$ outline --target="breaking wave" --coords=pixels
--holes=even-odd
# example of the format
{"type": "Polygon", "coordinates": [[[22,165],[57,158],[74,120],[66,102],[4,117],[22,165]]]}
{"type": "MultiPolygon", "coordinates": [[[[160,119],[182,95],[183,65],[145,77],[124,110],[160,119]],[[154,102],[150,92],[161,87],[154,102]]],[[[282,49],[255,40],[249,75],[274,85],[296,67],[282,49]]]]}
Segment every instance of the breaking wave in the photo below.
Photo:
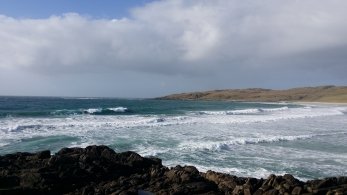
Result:
{"type": "Polygon", "coordinates": [[[280,111],[284,111],[290,109],[286,106],[278,108],[271,108],[263,109],[259,109],[260,111],[265,112],[273,112],[280,111]]]}
{"type": "Polygon", "coordinates": [[[257,144],[262,144],[278,142],[284,142],[300,140],[309,139],[320,136],[328,136],[340,134],[347,134],[344,132],[342,133],[318,134],[308,135],[283,136],[277,136],[255,137],[248,137],[232,138],[231,140],[215,142],[184,142],[180,144],[179,148],[182,150],[202,150],[215,151],[228,150],[233,149],[231,148],[238,145],[257,144]]]}
{"type": "Polygon", "coordinates": [[[281,173],[298,171],[300,175],[309,178],[322,176],[315,174],[323,172],[326,176],[346,173],[346,128],[347,123],[346,118],[347,106],[307,105],[294,105],[290,104],[268,105],[253,103],[218,102],[215,106],[213,102],[190,102],[186,103],[171,101],[136,100],[135,102],[110,100],[90,101],[72,101],[72,105],[67,103],[71,101],[48,99],[44,106],[33,109],[0,109],[0,154],[4,154],[10,151],[29,150],[36,150],[44,147],[53,151],[65,147],[85,147],[89,145],[108,145],[114,147],[118,152],[131,150],[147,156],[156,156],[162,158],[164,163],[181,164],[192,164],[202,168],[217,170],[243,176],[258,174],[265,177],[270,173],[281,173]],[[325,166],[333,161],[333,166],[325,166]],[[318,164],[312,167],[312,162],[318,164]]]}
{"type": "Polygon", "coordinates": [[[128,108],[124,107],[116,107],[114,108],[92,108],[86,109],[82,111],[85,114],[102,115],[110,115],[114,114],[125,113],[130,112],[128,108]]]}
{"type": "MultiPolygon", "coordinates": [[[[132,111],[125,107],[115,107],[113,108],[93,108],[81,110],[79,114],[62,117],[44,118],[5,118],[0,125],[0,131],[9,132],[34,131],[50,131],[56,129],[63,130],[80,128],[83,129],[109,129],[132,128],[157,127],[170,126],[201,125],[232,124],[237,124],[264,123],[291,119],[310,118],[325,116],[344,115],[345,108],[288,108],[284,107],[275,109],[266,109],[264,112],[257,109],[233,110],[229,114],[224,111],[217,112],[210,112],[206,114],[180,115],[179,116],[163,115],[135,115],[132,111]],[[257,114],[262,112],[262,114],[257,114]]],[[[249,143],[266,141],[261,139],[250,139],[246,140],[233,140],[234,143],[249,143]]],[[[271,139],[285,141],[285,139],[292,139],[292,137],[275,137],[271,139]]],[[[63,111],[68,112],[74,113],[72,111],[63,111]]]]}
{"type": "Polygon", "coordinates": [[[46,111],[26,112],[18,112],[10,114],[2,114],[0,112],[0,117],[3,115],[6,117],[14,116],[15,117],[19,116],[28,117],[45,117],[60,116],[79,115],[85,114],[94,115],[113,115],[129,113],[134,113],[129,109],[125,107],[111,107],[109,108],[98,108],[78,109],[63,109],[51,111],[46,111]]]}
{"type": "Polygon", "coordinates": [[[285,107],[275,108],[262,108],[246,109],[236,110],[218,111],[199,111],[198,114],[203,115],[243,115],[252,114],[256,114],[264,112],[269,112],[284,111],[289,109],[286,105],[285,107]]]}

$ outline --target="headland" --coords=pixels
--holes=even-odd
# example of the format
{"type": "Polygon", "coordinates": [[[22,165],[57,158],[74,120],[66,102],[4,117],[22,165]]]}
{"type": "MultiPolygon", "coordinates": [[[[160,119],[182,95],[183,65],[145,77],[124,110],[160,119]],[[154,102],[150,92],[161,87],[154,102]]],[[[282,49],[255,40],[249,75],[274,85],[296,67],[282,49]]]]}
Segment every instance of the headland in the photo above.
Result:
{"type": "Polygon", "coordinates": [[[285,90],[277,90],[257,88],[239,89],[211,90],[213,91],[195,92],[174,94],[161,97],[156,99],[169,100],[222,100],[241,101],[264,102],[279,102],[283,101],[288,102],[312,102],[335,103],[347,103],[347,86],[334,86],[307,87],[287,89],[285,90]]]}

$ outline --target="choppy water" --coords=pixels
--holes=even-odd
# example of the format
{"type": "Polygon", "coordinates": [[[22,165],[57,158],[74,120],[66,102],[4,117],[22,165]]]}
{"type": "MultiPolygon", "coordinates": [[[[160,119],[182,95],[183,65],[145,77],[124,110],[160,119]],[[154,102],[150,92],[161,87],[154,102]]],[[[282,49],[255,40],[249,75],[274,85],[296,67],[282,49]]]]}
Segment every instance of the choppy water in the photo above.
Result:
{"type": "Polygon", "coordinates": [[[83,147],[93,144],[102,144],[107,145],[120,152],[130,150],[137,152],[145,156],[155,156],[163,159],[163,164],[170,166],[180,165],[194,165],[202,171],[213,170],[241,176],[266,177],[271,173],[280,174],[289,173],[304,180],[327,176],[347,175],[347,106],[309,106],[281,103],[255,103],[196,101],[131,100],[102,98],[58,98],[36,97],[0,97],[0,155],[20,151],[35,151],[49,149],[55,152],[63,147],[83,147]]]}

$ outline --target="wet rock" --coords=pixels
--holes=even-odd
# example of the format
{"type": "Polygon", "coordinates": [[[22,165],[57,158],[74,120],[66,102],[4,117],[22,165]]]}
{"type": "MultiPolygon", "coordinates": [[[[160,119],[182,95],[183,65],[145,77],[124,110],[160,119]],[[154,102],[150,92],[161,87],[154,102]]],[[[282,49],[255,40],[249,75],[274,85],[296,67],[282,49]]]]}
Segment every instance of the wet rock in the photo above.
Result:
{"type": "Polygon", "coordinates": [[[47,151],[42,151],[37,153],[37,155],[36,155],[38,159],[46,159],[51,157],[51,154],[49,150],[45,150],[47,151]]]}
{"type": "Polygon", "coordinates": [[[207,171],[204,175],[203,173],[203,177],[212,182],[213,182],[219,186],[217,187],[226,193],[228,192],[232,192],[235,187],[239,184],[240,184],[237,177],[225,174],[212,171],[207,171]]]}
{"type": "Polygon", "coordinates": [[[318,182],[319,183],[314,182],[316,185],[313,187],[318,189],[321,188],[325,188],[331,186],[333,186],[337,184],[337,178],[327,178],[325,179],[324,179],[318,182]]]}
{"type": "Polygon", "coordinates": [[[297,180],[291,175],[287,174],[282,176],[270,175],[267,179],[245,178],[230,175],[211,171],[204,173],[199,172],[194,166],[177,166],[173,168],[168,168],[162,165],[162,160],[154,157],[144,158],[134,152],[117,153],[105,146],[89,146],[86,148],[64,148],[52,156],[49,151],[44,151],[32,154],[30,153],[17,153],[0,156],[0,194],[83,194],[87,195],[96,194],[242,194],[246,195],[257,194],[266,194],[270,195],[285,194],[347,194],[347,177],[334,177],[304,182],[297,180]]]}
{"type": "Polygon", "coordinates": [[[243,190],[243,186],[236,186],[232,192],[232,194],[242,194],[243,190]]]}
{"type": "Polygon", "coordinates": [[[302,190],[302,187],[298,186],[296,186],[292,191],[292,193],[290,194],[297,195],[301,194],[302,190]]]}
{"type": "Polygon", "coordinates": [[[278,195],[279,193],[279,191],[275,189],[270,189],[272,190],[269,190],[263,193],[263,195],[278,195]]]}

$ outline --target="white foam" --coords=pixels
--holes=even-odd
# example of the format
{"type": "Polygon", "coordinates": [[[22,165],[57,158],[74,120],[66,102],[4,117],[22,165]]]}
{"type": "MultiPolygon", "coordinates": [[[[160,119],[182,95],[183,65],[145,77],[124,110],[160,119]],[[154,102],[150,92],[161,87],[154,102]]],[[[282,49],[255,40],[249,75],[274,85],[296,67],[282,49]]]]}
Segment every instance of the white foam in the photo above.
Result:
{"type": "MultiPolygon", "coordinates": [[[[206,166],[199,165],[195,165],[199,171],[204,172],[211,170],[218,172],[226,173],[232,175],[243,177],[247,177],[264,178],[264,179],[268,178],[269,175],[274,174],[279,175],[283,175],[287,173],[283,171],[281,171],[275,172],[271,170],[267,170],[267,169],[260,167],[250,168],[244,169],[246,168],[226,167],[206,166]]],[[[304,180],[307,178],[300,178],[298,179],[304,180]]]]}
{"type": "Polygon", "coordinates": [[[36,130],[42,128],[42,125],[38,124],[20,125],[17,124],[13,126],[9,126],[8,131],[9,132],[18,132],[29,129],[32,129],[36,130]]]}
{"type": "Polygon", "coordinates": [[[282,111],[290,109],[286,106],[283,107],[277,108],[264,108],[260,109],[261,111],[266,112],[271,112],[282,111]]]}
{"type": "Polygon", "coordinates": [[[225,115],[226,113],[226,111],[199,111],[198,114],[203,115],[225,115]]]}
{"type": "Polygon", "coordinates": [[[139,149],[138,150],[137,152],[142,156],[158,156],[159,154],[166,153],[170,150],[166,148],[167,149],[162,148],[150,147],[143,147],[139,149]]]}
{"type": "Polygon", "coordinates": [[[258,109],[246,109],[242,110],[239,110],[227,111],[226,114],[253,114],[258,113],[261,111],[258,109]]]}
{"type": "Polygon", "coordinates": [[[242,123],[267,122],[283,120],[292,119],[306,118],[310,118],[326,116],[330,116],[343,115],[344,113],[338,108],[285,108],[281,108],[281,110],[270,111],[262,112],[262,114],[254,115],[230,115],[232,116],[224,115],[214,115],[206,117],[200,117],[207,121],[213,124],[229,124],[242,123]]]}
{"type": "Polygon", "coordinates": [[[90,114],[99,113],[103,110],[100,108],[90,108],[83,111],[86,112],[90,114]]]}
{"type": "Polygon", "coordinates": [[[10,144],[10,142],[0,141],[0,147],[6,146],[6,145],[10,144]]]}
{"type": "MultiPolygon", "coordinates": [[[[83,110],[84,114],[85,113],[91,114],[102,113],[103,109],[101,108],[91,108],[83,110]]],[[[128,111],[128,108],[124,107],[116,107],[112,108],[113,107],[104,109],[105,110],[113,111],[114,112],[118,112],[120,113],[128,111]]]]}
{"type": "Polygon", "coordinates": [[[205,142],[198,142],[192,141],[184,142],[180,143],[178,148],[182,150],[208,150],[213,151],[228,150],[232,148],[233,146],[238,145],[254,144],[265,143],[269,143],[285,141],[291,141],[303,139],[308,139],[313,137],[317,135],[297,135],[295,136],[272,136],[250,137],[233,137],[228,140],[222,141],[217,141],[213,142],[209,141],[205,142]]]}
{"type": "Polygon", "coordinates": [[[250,109],[240,110],[241,114],[228,114],[224,113],[219,115],[193,114],[177,116],[165,115],[92,115],[88,114],[63,117],[39,118],[40,117],[26,118],[12,117],[0,119],[0,147],[9,144],[11,148],[22,141],[20,140],[36,137],[59,136],[63,135],[76,138],[65,144],[71,146],[85,147],[91,144],[117,145],[117,139],[125,143],[119,150],[134,150],[145,156],[156,156],[169,159],[174,165],[195,162],[199,169],[204,170],[210,169],[242,176],[256,176],[266,177],[271,173],[281,174],[283,169],[278,167],[302,167],[314,173],[323,170],[326,174],[346,173],[346,157],[345,153],[326,151],[317,151],[298,146],[298,148],[283,147],[282,144],[270,144],[280,142],[288,142],[307,139],[307,143],[323,140],[335,140],[335,138],[343,138],[336,141],[343,146],[343,139],[347,134],[345,127],[347,123],[343,114],[347,107],[313,107],[286,108],[281,107],[268,111],[254,111],[250,109]],[[230,154],[241,163],[247,162],[242,166],[229,167],[230,154]],[[331,158],[336,162],[336,166],[332,168],[323,168],[324,162],[319,164],[319,161],[329,161],[331,158]],[[199,165],[199,162],[212,162],[210,166],[199,165]],[[311,162],[318,162],[311,170],[311,162]],[[331,136],[326,139],[318,136],[331,136]],[[278,169],[271,169],[271,166],[277,166],[278,169]],[[257,166],[267,162],[266,166],[257,166]],[[212,154],[210,157],[205,154],[212,154]],[[292,164],[286,165],[287,162],[292,164]]]}
{"type": "Polygon", "coordinates": [[[234,115],[249,114],[253,114],[258,113],[261,111],[258,109],[244,109],[240,110],[235,110],[219,111],[199,111],[198,114],[201,115],[234,115]]]}
{"type": "MultiPolygon", "coordinates": [[[[269,170],[265,168],[260,165],[260,166],[249,167],[245,168],[241,166],[234,167],[230,167],[230,165],[226,165],[222,167],[220,166],[209,165],[205,165],[194,163],[188,163],[184,161],[175,159],[176,160],[167,161],[163,161],[163,165],[170,167],[174,167],[177,165],[183,165],[194,166],[201,172],[206,172],[210,170],[217,172],[225,173],[236,176],[243,177],[262,178],[266,179],[267,178],[272,174],[279,175],[283,175],[287,173],[284,171],[279,171],[269,170]]],[[[299,177],[295,175],[295,177],[305,182],[308,178],[299,177]]]]}
{"type": "Polygon", "coordinates": [[[69,99],[74,100],[94,100],[99,99],[103,99],[105,98],[95,97],[60,97],[63,99],[71,100],[69,99]]]}
{"type": "Polygon", "coordinates": [[[236,110],[218,111],[199,111],[198,114],[203,115],[241,115],[246,114],[244,115],[251,114],[255,114],[263,112],[273,112],[284,111],[289,109],[289,107],[285,106],[284,107],[276,108],[263,108],[245,109],[236,110]]]}
{"type": "Polygon", "coordinates": [[[106,108],[109,110],[116,112],[125,112],[129,109],[125,107],[116,107],[114,108],[106,108]]]}
{"type": "MultiPolygon", "coordinates": [[[[222,132],[229,136],[237,137],[233,134],[230,134],[228,127],[237,126],[236,130],[239,138],[223,139],[227,141],[213,142],[210,140],[199,144],[190,143],[188,148],[193,146],[197,149],[218,150],[223,150],[234,145],[252,144],[281,141],[287,141],[299,139],[307,139],[311,135],[308,131],[306,135],[280,135],[271,137],[272,133],[267,137],[262,137],[259,135],[247,136],[243,133],[245,125],[250,125],[259,123],[264,123],[280,121],[291,119],[310,118],[326,116],[344,115],[343,111],[347,109],[346,107],[313,107],[311,108],[291,108],[280,111],[268,112],[264,114],[247,115],[189,115],[177,116],[155,115],[107,115],[71,115],[68,117],[46,118],[19,118],[15,117],[3,118],[0,121],[0,141],[5,140],[7,141],[24,139],[39,136],[56,136],[63,135],[77,137],[82,137],[89,142],[99,136],[101,141],[108,140],[112,137],[127,134],[129,134],[128,129],[132,129],[151,132],[154,129],[158,130],[163,130],[165,135],[180,136],[186,133],[193,136],[197,131],[199,135],[211,136],[211,133],[217,133],[223,136],[222,132]]],[[[100,109],[89,109],[92,114],[100,109]]],[[[180,148],[185,147],[184,143],[180,148]]],[[[259,133],[266,134],[264,132],[259,133]]]]}
{"type": "Polygon", "coordinates": [[[336,109],[341,112],[345,114],[347,114],[347,107],[337,107],[336,109]]]}
{"type": "Polygon", "coordinates": [[[99,143],[92,141],[87,142],[89,141],[85,142],[80,142],[82,143],[73,142],[68,146],[66,147],[76,147],[85,148],[91,145],[96,145],[99,143]]]}
{"type": "MultiPolygon", "coordinates": [[[[33,134],[37,134],[44,135],[44,133],[56,134],[60,134],[65,131],[77,133],[88,131],[88,130],[95,131],[102,129],[111,130],[129,128],[142,128],[172,126],[197,125],[201,125],[206,127],[206,125],[223,124],[248,124],[252,123],[277,121],[290,119],[309,118],[325,116],[344,115],[343,111],[346,110],[346,107],[340,108],[341,107],[308,108],[284,108],[280,111],[266,112],[266,114],[248,115],[196,115],[176,116],[154,115],[145,116],[141,115],[114,116],[84,115],[74,115],[64,118],[59,117],[57,118],[4,118],[0,120],[0,134],[5,134],[2,136],[19,136],[18,132],[33,134]]],[[[87,109],[88,113],[92,113],[99,112],[101,109],[87,109]]],[[[253,112],[250,109],[244,112],[253,112]]],[[[122,109],[117,109],[121,111],[125,109],[123,106],[122,109]]]]}

